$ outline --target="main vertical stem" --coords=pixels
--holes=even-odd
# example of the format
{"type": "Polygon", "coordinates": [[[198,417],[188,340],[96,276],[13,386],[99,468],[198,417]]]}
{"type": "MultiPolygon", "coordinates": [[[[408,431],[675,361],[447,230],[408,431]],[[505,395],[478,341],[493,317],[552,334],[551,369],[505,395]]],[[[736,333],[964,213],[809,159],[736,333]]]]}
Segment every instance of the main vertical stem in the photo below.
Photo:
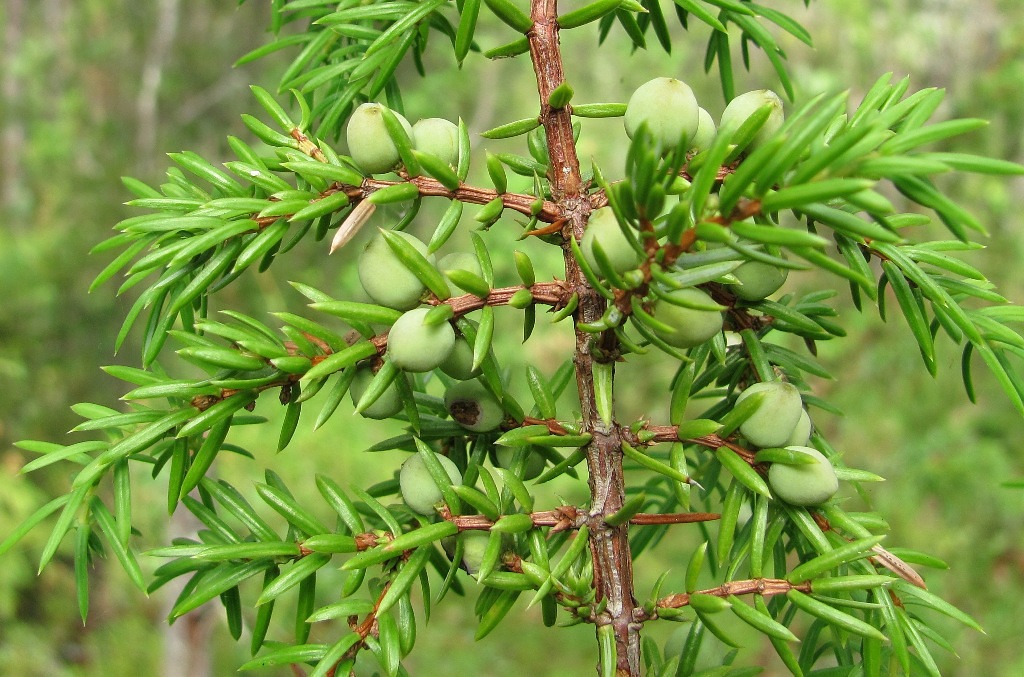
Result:
{"type": "MultiPolygon", "coordinates": [[[[597,619],[597,626],[612,625],[616,639],[617,676],[640,676],[640,649],[639,624],[634,621],[633,573],[627,526],[611,527],[603,519],[621,508],[625,499],[621,446],[617,430],[604,424],[597,412],[593,373],[594,357],[592,353],[593,335],[577,330],[574,360],[583,425],[593,436],[587,455],[592,502],[589,523],[590,543],[594,572],[594,583],[598,600],[604,603],[604,609],[597,619]]],[[[549,179],[553,201],[558,205],[566,222],[563,232],[567,237],[581,238],[591,209],[580,169],[573,136],[571,115],[568,108],[552,109],[548,103],[550,93],[564,81],[557,22],[557,0],[533,0],[531,4],[532,29],[529,34],[530,51],[540,94],[541,119],[546,132],[550,160],[549,179]]],[[[567,284],[580,296],[576,322],[595,322],[605,311],[605,300],[589,285],[566,244],[564,251],[567,284]]]]}

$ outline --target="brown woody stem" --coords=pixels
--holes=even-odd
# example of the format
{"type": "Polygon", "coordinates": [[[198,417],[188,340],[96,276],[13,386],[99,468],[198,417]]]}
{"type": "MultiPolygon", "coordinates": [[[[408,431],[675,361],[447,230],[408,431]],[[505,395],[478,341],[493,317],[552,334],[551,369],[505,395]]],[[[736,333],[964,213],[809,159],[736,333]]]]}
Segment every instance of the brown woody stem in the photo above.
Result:
{"type": "MultiPolygon", "coordinates": [[[[598,626],[611,625],[614,629],[616,648],[616,673],[620,676],[640,676],[640,624],[633,592],[632,559],[628,539],[628,524],[613,527],[604,522],[604,516],[613,514],[624,505],[625,491],[621,446],[617,427],[604,424],[598,414],[593,372],[592,335],[577,329],[574,362],[584,431],[593,434],[587,449],[591,506],[588,522],[596,598],[604,603],[604,610],[595,620],[598,626]]],[[[541,120],[545,129],[550,160],[549,179],[552,200],[556,203],[559,217],[565,220],[562,233],[568,238],[581,239],[592,208],[581,174],[573,136],[570,108],[552,109],[549,103],[550,94],[565,81],[560,50],[557,17],[557,0],[531,0],[532,29],[528,32],[531,59],[537,80],[541,120]]],[[[567,284],[578,296],[579,302],[575,317],[576,322],[595,323],[605,311],[605,300],[588,284],[567,244],[563,247],[567,284]]],[[[607,333],[599,339],[609,355],[614,348],[614,335],[607,333]]]]}

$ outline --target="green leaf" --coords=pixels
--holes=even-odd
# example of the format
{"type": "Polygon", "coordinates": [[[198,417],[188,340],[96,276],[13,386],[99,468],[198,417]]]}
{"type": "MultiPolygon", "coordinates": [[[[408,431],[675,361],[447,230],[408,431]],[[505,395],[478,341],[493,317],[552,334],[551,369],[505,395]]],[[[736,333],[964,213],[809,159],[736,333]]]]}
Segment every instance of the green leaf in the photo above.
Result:
{"type": "Polygon", "coordinates": [[[323,498],[335,511],[352,534],[358,534],[365,532],[365,525],[355,506],[333,479],[321,474],[317,474],[315,479],[317,487],[323,498]]]}
{"type": "Polygon", "coordinates": [[[883,541],[885,536],[873,536],[873,537],[856,540],[820,555],[796,567],[786,575],[786,579],[792,583],[799,583],[813,579],[844,564],[866,557],[873,547],[883,541]]]}
{"type": "Polygon", "coordinates": [[[540,126],[540,122],[538,118],[527,118],[504,124],[480,133],[482,137],[492,140],[510,138],[525,134],[540,126]]]}
{"type": "Polygon", "coordinates": [[[623,441],[621,445],[623,454],[627,458],[652,471],[686,485],[690,479],[684,474],[672,467],[634,448],[627,443],[623,441]]]}
{"type": "Polygon", "coordinates": [[[195,575],[200,576],[198,584],[184,595],[177,600],[169,615],[169,619],[173,620],[199,607],[242,582],[254,576],[271,566],[271,562],[264,560],[236,564],[224,564],[212,570],[204,570],[195,575]]]}
{"type": "MultiPolygon", "coordinates": [[[[355,186],[360,186],[364,178],[358,172],[346,166],[309,160],[293,160],[281,163],[283,167],[300,175],[321,178],[330,181],[355,186]]],[[[257,207],[256,212],[263,207],[257,207]]]]}
{"type": "Polygon", "coordinates": [[[267,505],[283,517],[291,525],[308,535],[325,533],[330,530],[312,514],[303,508],[287,493],[275,487],[257,482],[256,486],[257,492],[267,505]]]}
{"type": "Polygon", "coordinates": [[[893,291],[910,329],[916,340],[923,358],[930,373],[935,374],[937,368],[933,336],[921,303],[901,271],[892,261],[883,261],[882,266],[889,284],[893,291]]]}
{"type": "Polygon", "coordinates": [[[377,205],[382,205],[413,200],[418,198],[420,194],[418,186],[412,183],[399,183],[386,186],[375,191],[366,199],[369,203],[377,205]]]}
{"type": "Polygon", "coordinates": [[[612,514],[604,516],[604,520],[609,526],[616,527],[625,524],[644,508],[647,498],[644,493],[640,493],[625,501],[622,507],[612,514]]]}
{"type": "Polygon", "coordinates": [[[700,573],[705,559],[706,553],[709,544],[706,540],[703,544],[694,550],[688,562],[685,577],[685,585],[684,590],[688,593],[693,593],[697,587],[700,573]]]}
{"type": "Polygon", "coordinates": [[[533,23],[529,16],[524,13],[509,0],[484,0],[488,7],[500,20],[520,33],[525,34],[531,30],[533,23]]]}
{"type": "Polygon", "coordinates": [[[450,191],[456,191],[460,187],[461,183],[455,171],[443,160],[433,155],[414,150],[412,150],[413,155],[420,164],[427,174],[439,181],[444,187],[450,191]]]}
{"type": "Polygon", "coordinates": [[[766,482],[750,464],[728,447],[719,447],[715,452],[715,456],[730,474],[747,489],[766,498],[773,498],[766,482]]]}
{"type": "Polygon", "coordinates": [[[566,107],[573,97],[574,91],[568,82],[564,81],[550,93],[548,100],[548,104],[552,110],[558,110],[566,107]]]}
{"type": "Polygon", "coordinates": [[[626,104],[616,103],[597,103],[593,104],[577,104],[572,107],[572,114],[578,117],[591,118],[620,117],[625,114],[626,104]]]}
{"type": "Polygon", "coordinates": [[[715,30],[723,33],[727,33],[727,29],[723,23],[698,0],[673,0],[682,10],[695,16],[704,23],[710,26],[715,30]]]}
{"type": "Polygon", "coordinates": [[[935,160],[956,170],[961,171],[984,174],[1012,176],[1024,174],[1024,165],[1000,159],[962,153],[952,153],[940,152],[922,155],[926,159],[935,160]]]}
{"type": "MultiPolygon", "coordinates": [[[[797,677],[803,677],[804,674],[797,658],[788,642],[769,635],[769,640],[784,665],[789,669],[791,673],[797,677]]],[[[755,595],[754,600],[756,610],[765,615],[770,615],[770,612],[761,595],[755,595]]]]}
{"type": "Polygon", "coordinates": [[[967,133],[988,125],[988,120],[967,118],[952,120],[937,123],[908,132],[900,133],[880,146],[879,151],[885,154],[897,155],[908,151],[920,146],[967,133]]]}
{"type": "Polygon", "coordinates": [[[406,269],[411,272],[440,300],[447,300],[450,296],[450,291],[444,276],[417,250],[405,239],[392,230],[380,229],[381,235],[406,269]]]}
{"type": "Polygon", "coordinates": [[[364,359],[377,355],[377,347],[369,341],[360,341],[356,343],[330,355],[319,361],[302,377],[305,382],[324,377],[351,366],[364,359]]]}
{"type": "Polygon", "coordinates": [[[78,610],[84,626],[88,615],[89,599],[89,565],[91,561],[89,546],[92,530],[89,524],[79,524],[76,530],[74,561],[75,583],[78,610]]]}
{"type": "Polygon", "coordinates": [[[954,619],[975,630],[984,634],[985,632],[978,622],[970,616],[957,608],[953,605],[927,590],[901,580],[893,583],[893,590],[903,598],[904,604],[919,604],[954,619]]]}
{"type": "Polygon", "coordinates": [[[274,600],[282,594],[316,573],[321,568],[331,561],[331,554],[314,553],[306,556],[296,561],[283,573],[272,581],[266,584],[254,605],[259,606],[274,600]]]}
{"type": "MultiPolygon", "coordinates": [[[[491,528],[491,532],[514,534],[523,533],[533,528],[533,520],[530,515],[521,513],[515,513],[502,516],[491,528]]],[[[504,469],[496,469],[500,472],[504,469]]],[[[505,474],[510,474],[507,470],[505,474]]]]}
{"type": "Polygon", "coordinates": [[[326,215],[334,213],[348,206],[349,202],[348,196],[343,192],[339,191],[308,203],[308,205],[300,209],[290,216],[288,222],[292,223],[307,220],[312,220],[326,215]]]}
{"type": "MultiPolygon", "coordinates": [[[[223,480],[215,481],[205,477],[201,482],[203,492],[212,497],[245,526],[257,538],[262,541],[276,541],[280,539],[275,532],[259,515],[243,496],[232,486],[223,480]]],[[[183,496],[182,500],[192,500],[188,497],[183,496]]],[[[233,541],[238,539],[229,538],[233,541]]]]}
{"type": "Polygon", "coordinates": [[[200,366],[208,365],[213,367],[239,371],[257,371],[266,366],[266,362],[258,357],[243,354],[237,351],[226,348],[200,347],[187,347],[176,351],[181,357],[200,366]]]}
{"type": "Polygon", "coordinates": [[[31,451],[42,451],[45,455],[28,463],[20,469],[20,473],[25,474],[64,460],[71,460],[84,465],[89,463],[93,458],[87,453],[103,450],[109,447],[109,443],[100,441],[86,441],[67,446],[48,444],[44,447],[38,446],[34,443],[27,441],[18,442],[15,446],[31,451]]]}
{"type": "Polygon", "coordinates": [[[397,575],[392,578],[390,587],[378,603],[376,611],[377,616],[387,612],[402,596],[407,595],[413,584],[424,570],[429,561],[433,549],[433,545],[426,545],[416,549],[410,557],[402,566],[397,575]]]}
{"type": "Polygon", "coordinates": [[[722,506],[722,510],[719,520],[719,531],[716,551],[719,561],[725,562],[729,560],[729,555],[733,547],[739,519],[739,512],[746,502],[746,498],[741,482],[731,482],[726,490],[722,506]]]}
{"type": "Polygon", "coordinates": [[[462,6],[455,41],[455,55],[457,63],[461,66],[472,46],[480,8],[481,0],[465,0],[462,6]]]}
{"type": "Polygon", "coordinates": [[[205,476],[217,455],[231,427],[230,415],[237,410],[233,410],[220,420],[212,424],[202,444],[193,457],[190,465],[175,496],[176,501],[191,492],[205,476]]]}
{"type": "Polygon", "coordinates": [[[36,510],[16,527],[0,544],[0,557],[16,544],[30,531],[41,522],[59,509],[65,506],[72,498],[72,494],[66,494],[50,501],[36,510]]]}
{"type": "Polygon", "coordinates": [[[795,642],[800,640],[789,629],[768,615],[748,606],[740,599],[734,595],[729,595],[728,600],[731,604],[731,609],[741,620],[768,636],[785,641],[795,642]]]}
{"type": "Polygon", "coordinates": [[[592,365],[593,386],[597,409],[601,421],[605,426],[610,428],[613,422],[614,412],[614,390],[613,386],[614,362],[600,362],[594,361],[592,365]]]}
{"type": "Polygon", "coordinates": [[[567,30],[575,28],[600,19],[604,16],[616,10],[623,0],[596,0],[591,3],[558,16],[558,24],[560,29],[567,30]]]}
{"type": "Polygon", "coordinates": [[[865,220],[853,214],[821,204],[806,204],[801,207],[800,211],[818,221],[854,238],[863,238],[885,242],[898,242],[900,239],[899,235],[880,225],[865,220]]]}
{"type": "Polygon", "coordinates": [[[801,185],[792,185],[784,187],[777,192],[767,194],[762,200],[762,210],[770,212],[799,207],[806,204],[820,202],[825,202],[870,189],[874,186],[874,181],[862,179],[839,178],[841,179],[827,179],[801,185]]]}
{"type": "Polygon", "coordinates": [[[862,637],[886,641],[885,635],[879,630],[866,622],[854,617],[797,590],[791,590],[786,593],[787,599],[796,607],[811,615],[815,616],[830,624],[862,637]]]}
{"type": "Polygon", "coordinates": [[[472,368],[474,371],[480,367],[488,357],[490,351],[494,330],[494,317],[493,306],[485,306],[481,312],[475,338],[473,342],[473,359],[472,368]]]}
{"type": "Polygon", "coordinates": [[[473,507],[486,517],[492,521],[497,520],[500,516],[500,510],[497,505],[490,500],[480,491],[472,487],[464,485],[455,485],[451,488],[460,498],[473,507]]]}
{"type": "Polygon", "coordinates": [[[278,542],[243,543],[207,546],[192,556],[196,559],[218,562],[239,559],[237,560],[273,559],[283,557],[298,558],[301,553],[299,546],[293,542],[276,541],[278,542]]]}
{"type": "Polygon", "coordinates": [[[785,448],[768,448],[759,450],[755,455],[754,460],[757,463],[780,463],[788,465],[809,465],[819,462],[813,457],[806,453],[792,450],[785,448]]]}
{"type": "Polygon", "coordinates": [[[358,599],[349,599],[341,602],[328,605],[318,609],[306,619],[308,622],[313,623],[356,615],[360,616],[367,614],[372,613],[374,609],[374,603],[368,600],[358,599]]]}
{"type": "MultiPolygon", "coordinates": [[[[301,644],[280,646],[239,666],[238,671],[245,671],[281,665],[295,665],[323,660],[328,648],[323,644],[301,644]]],[[[350,637],[358,638],[358,634],[350,633],[342,639],[346,640],[350,637]]]]}
{"type": "Polygon", "coordinates": [[[864,574],[858,575],[837,576],[828,578],[817,578],[812,583],[812,592],[817,594],[846,593],[855,590],[864,590],[888,586],[897,580],[890,576],[864,574]]]}

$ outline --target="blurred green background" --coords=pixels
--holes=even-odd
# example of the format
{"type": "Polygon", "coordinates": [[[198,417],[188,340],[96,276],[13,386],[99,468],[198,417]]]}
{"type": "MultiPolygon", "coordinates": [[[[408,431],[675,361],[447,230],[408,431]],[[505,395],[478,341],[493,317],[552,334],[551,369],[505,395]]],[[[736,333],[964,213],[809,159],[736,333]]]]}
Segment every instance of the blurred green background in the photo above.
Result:
{"type": "MultiPolygon", "coordinates": [[[[289,53],[235,69],[232,61],[267,40],[268,3],[102,0],[5,0],[0,5],[0,499],[0,539],[47,498],[67,489],[69,471],[60,467],[26,477],[17,474],[28,458],[11,443],[26,438],[58,441],[78,421],[68,408],[77,401],[115,403],[123,387],[96,367],[107,364],[137,364],[138,345],[131,342],[115,357],[111,347],[132,298],[115,298],[113,283],[89,294],[89,283],[110,258],[85,254],[128,214],[122,174],[159,184],[168,151],[194,150],[215,161],[228,160],[227,134],[249,138],[238,114],[257,111],[246,85],[273,87],[289,53]]],[[[959,378],[959,354],[946,343],[938,378],[928,378],[901,318],[883,325],[874,314],[857,314],[843,293],[837,301],[850,338],[820,350],[838,380],[816,383],[816,392],[846,411],[844,418],[819,414],[815,421],[851,465],[879,473],[889,480],[871,489],[874,506],[892,525],[888,544],[925,550],[951,563],[949,572],[926,572],[931,589],[970,612],[987,629],[986,636],[937,619],[960,658],[938,652],[949,675],[1023,675],[1024,493],[999,484],[1024,474],[1020,453],[1024,427],[990,377],[978,367],[979,406],[967,404],[959,378]]],[[[820,91],[851,89],[853,102],[885,71],[911,75],[912,87],[943,86],[949,94],[938,116],[985,117],[992,126],[957,143],[956,149],[1024,161],[1024,5],[1017,0],[882,0],[870,3],[819,0],[807,11],[800,2],[775,3],[812,30],[816,50],[783,38],[801,101],[820,91]]],[[[179,663],[164,668],[166,593],[143,599],[114,562],[100,562],[94,573],[90,621],[83,628],[74,609],[73,576],[68,551],[37,577],[36,560],[46,529],[35,531],[0,564],[0,675],[202,674],[179,663]]],[[[548,675],[592,674],[595,647],[591,628],[544,629],[537,611],[516,611],[498,632],[474,646],[471,604],[450,598],[435,611],[407,665],[413,674],[548,675]]],[[[312,472],[327,472],[343,483],[372,483],[391,476],[401,456],[360,454],[373,440],[391,433],[343,411],[319,432],[300,434],[285,453],[272,456],[273,424],[237,433],[237,441],[256,452],[258,464],[230,458],[216,470],[248,494],[264,463],[283,475],[297,495],[314,494],[312,472]]],[[[428,79],[404,72],[408,117],[463,117],[475,132],[534,112],[535,92],[528,62],[518,59],[490,63],[472,56],[460,74],[438,40],[430,51],[428,79]]],[[[702,74],[704,28],[679,36],[671,57],[655,49],[635,54],[618,36],[598,53],[593,29],[563,35],[567,73],[579,101],[625,101],[632,89],[653,76],[671,75],[688,81],[715,117],[724,108],[715,77],[702,74]]],[[[989,248],[970,257],[1011,298],[1024,300],[1024,278],[1019,274],[1023,240],[1024,181],[945,176],[942,185],[989,226],[989,248]]],[[[355,289],[350,254],[327,258],[325,245],[298,247],[268,273],[247,275],[219,302],[258,316],[275,309],[302,312],[302,300],[286,283],[299,279],[341,297],[355,289]]],[[[620,370],[618,418],[663,414],[669,371],[629,363],[620,370]]],[[[230,641],[217,609],[183,621],[197,648],[208,645],[215,675],[229,674],[247,657],[247,645],[230,641]]],[[[506,365],[526,360],[552,373],[572,345],[564,327],[537,335],[520,351],[512,316],[497,348],[506,365]]],[[[676,583],[699,534],[682,526],[637,563],[638,597],[666,567],[674,569],[666,588],[676,583]]],[[[620,172],[625,136],[616,120],[585,123],[580,156],[595,158],[611,177],[620,172]]],[[[142,549],[168,538],[160,484],[135,477],[142,549]]],[[[500,276],[512,276],[511,263],[497,252],[513,245],[516,226],[498,224],[489,236],[500,276]]],[[[755,52],[751,72],[738,74],[738,90],[775,86],[775,77],[755,52]]],[[[742,659],[782,673],[770,649],[756,645],[742,659]]],[[[508,31],[490,24],[477,37],[486,48],[508,39],[508,31]]],[[[835,283],[806,276],[792,277],[795,287],[835,283]]],[[[570,500],[582,499],[568,483],[550,490],[570,500]]],[[[553,274],[558,262],[541,249],[531,249],[553,274]]],[[[318,590],[325,604],[336,596],[326,576],[318,590]]],[[[650,634],[664,640],[675,627],[650,627],[650,634]]],[[[258,411],[274,419],[278,407],[263,401],[258,411]]]]}

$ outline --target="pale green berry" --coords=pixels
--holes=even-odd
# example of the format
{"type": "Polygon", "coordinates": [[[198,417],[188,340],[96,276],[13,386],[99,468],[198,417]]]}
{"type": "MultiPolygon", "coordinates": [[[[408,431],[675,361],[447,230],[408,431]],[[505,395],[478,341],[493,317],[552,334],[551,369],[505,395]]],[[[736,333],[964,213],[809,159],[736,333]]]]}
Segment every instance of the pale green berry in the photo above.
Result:
{"type": "Polygon", "coordinates": [[[741,283],[730,287],[738,298],[749,301],[759,301],[778,291],[785,282],[788,276],[788,271],[781,267],[758,261],[746,261],[731,272],[741,283]]]}
{"type": "Polygon", "coordinates": [[[447,321],[434,325],[425,325],[425,320],[431,309],[423,307],[410,310],[403,314],[394,324],[388,334],[388,358],[400,369],[410,372],[426,372],[437,368],[451,353],[455,345],[456,337],[452,325],[447,321]]]}
{"type": "MultiPolygon", "coordinates": [[[[350,118],[347,126],[346,135],[350,155],[355,163],[364,173],[371,174],[389,172],[397,166],[400,160],[399,152],[387,131],[382,111],[385,107],[378,103],[364,103],[357,107],[350,118]]],[[[400,113],[393,112],[411,139],[413,132],[412,127],[400,113]]]]}
{"type": "Polygon", "coordinates": [[[768,118],[746,148],[752,151],[764,143],[779,130],[785,120],[782,100],[775,92],[765,89],[747,92],[736,97],[726,106],[721,118],[719,128],[725,130],[735,131],[752,115],[763,106],[768,105],[772,107],[768,118]]]}
{"type": "MultiPolygon", "coordinates": [[[[525,452],[526,456],[525,463],[521,479],[530,480],[539,476],[543,471],[546,465],[546,460],[542,454],[538,452],[536,448],[527,446],[525,452]]],[[[520,448],[500,445],[493,449],[493,463],[498,467],[506,469],[511,468],[520,448]]]]}
{"type": "Polygon", "coordinates": [[[717,130],[713,119],[708,111],[703,108],[699,108],[698,113],[698,126],[694,135],[690,141],[690,145],[692,149],[699,151],[707,150],[713,143],[717,134],[717,130]]]}
{"type": "Polygon", "coordinates": [[[615,272],[620,273],[635,269],[639,266],[643,258],[630,244],[623,232],[611,208],[605,207],[592,212],[582,239],[579,244],[584,258],[594,272],[600,275],[600,268],[594,253],[595,241],[609,260],[615,272]]]}
{"type": "MultiPolygon", "coordinates": [[[[397,383],[392,382],[376,401],[360,413],[363,417],[379,420],[390,418],[396,415],[403,410],[404,406],[397,383]]],[[[357,405],[375,375],[369,367],[359,367],[350,386],[350,393],[353,405],[357,405]]]]}
{"type": "Polygon", "coordinates": [[[660,77],[649,81],[636,89],[628,101],[624,118],[625,131],[631,139],[641,125],[645,124],[655,143],[664,153],[676,147],[686,137],[688,145],[697,132],[699,121],[699,107],[691,88],[683,82],[674,78],[660,77]]]}
{"type": "Polygon", "coordinates": [[[789,446],[788,450],[805,454],[815,458],[815,463],[793,465],[781,463],[772,463],[768,475],[769,486],[776,497],[788,503],[798,506],[816,506],[828,501],[838,490],[838,479],[834,468],[828,459],[818,451],[812,448],[803,446],[789,446]]]}
{"type": "Polygon", "coordinates": [[[455,383],[446,391],[444,400],[447,409],[454,420],[463,427],[474,432],[486,432],[497,428],[504,419],[504,412],[498,399],[481,383],[477,380],[469,380],[455,383]]]}
{"type": "Polygon", "coordinates": [[[760,405],[751,416],[740,425],[740,431],[751,444],[762,448],[783,446],[793,433],[803,411],[802,400],[798,389],[790,383],[778,381],[767,381],[753,384],[744,390],[737,398],[738,403],[757,393],[763,393],[763,398],[760,405]]]}
{"type": "Polygon", "coordinates": [[[805,446],[808,444],[812,430],[812,423],[805,409],[801,411],[800,417],[792,433],[785,443],[785,446],[805,446]]]}
{"type": "MultiPolygon", "coordinates": [[[[457,270],[462,270],[470,272],[482,278],[482,270],[478,258],[473,254],[465,252],[454,252],[444,256],[438,261],[437,266],[439,271],[446,274],[450,271],[457,270]]],[[[454,295],[460,295],[464,293],[463,290],[455,285],[448,279],[449,291],[454,295]]]]}
{"type": "MultiPolygon", "coordinates": [[[[656,334],[669,345],[681,348],[689,348],[702,344],[722,331],[723,319],[720,311],[681,306],[672,303],[668,300],[663,299],[658,301],[654,311],[655,318],[671,327],[672,331],[655,330],[656,334]]],[[[670,291],[666,296],[693,306],[711,306],[716,302],[705,292],[694,287],[670,291]]]]}
{"type": "Polygon", "coordinates": [[[442,372],[458,380],[463,381],[477,377],[480,373],[480,368],[473,369],[473,362],[474,352],[472,346],[465,337],[460,335],[456,339],[453,350],[439,366],[442,372]]]}
{"type": "Polygon", "coordinates": [[[463,569],[473,577],[480,571],[490,538],[490,533],[486,531],[472,530],[460,532],[457,538],[463,542],[463,555],[461,564],[463,569]]]}
{"type": "Polygon", "coordinates": [[[448,120],[440,118],[428,118],[417,121],[412,128],[413,143],[416,150],[435,156],[453,167],[458,164],[459,140],[459,127],[448,120]]]}
{"type": "MultiPolygon", "coordinates": [[[[420,514],[427,515],[435,514],[435,505],[443,500],[443,495],[430,473],[423,458],[418,454],[414,454],[403,463],[399,475],[400,490],[403,500],[410,509],[420,514]]],[[[448,475],[453,485],[462,485],[462,475],[455,463],[446,457],[436,454],[437,459],[448,475]]]]}
{"type": "MultiPolygon", "coordinates": [[[[358,274],[361,285],[371,299],[378,304],[399,310],[409,310],[419,305],[420,299],[426,288],[419,278],[405,266],[382,236],[376,236],[367,244],[358,262],[358,274]]],[[[426,245],[413,236],[403,231],[393,231],[403,238],[433,264],[434,256],[428,253],[426,245]]]]}

